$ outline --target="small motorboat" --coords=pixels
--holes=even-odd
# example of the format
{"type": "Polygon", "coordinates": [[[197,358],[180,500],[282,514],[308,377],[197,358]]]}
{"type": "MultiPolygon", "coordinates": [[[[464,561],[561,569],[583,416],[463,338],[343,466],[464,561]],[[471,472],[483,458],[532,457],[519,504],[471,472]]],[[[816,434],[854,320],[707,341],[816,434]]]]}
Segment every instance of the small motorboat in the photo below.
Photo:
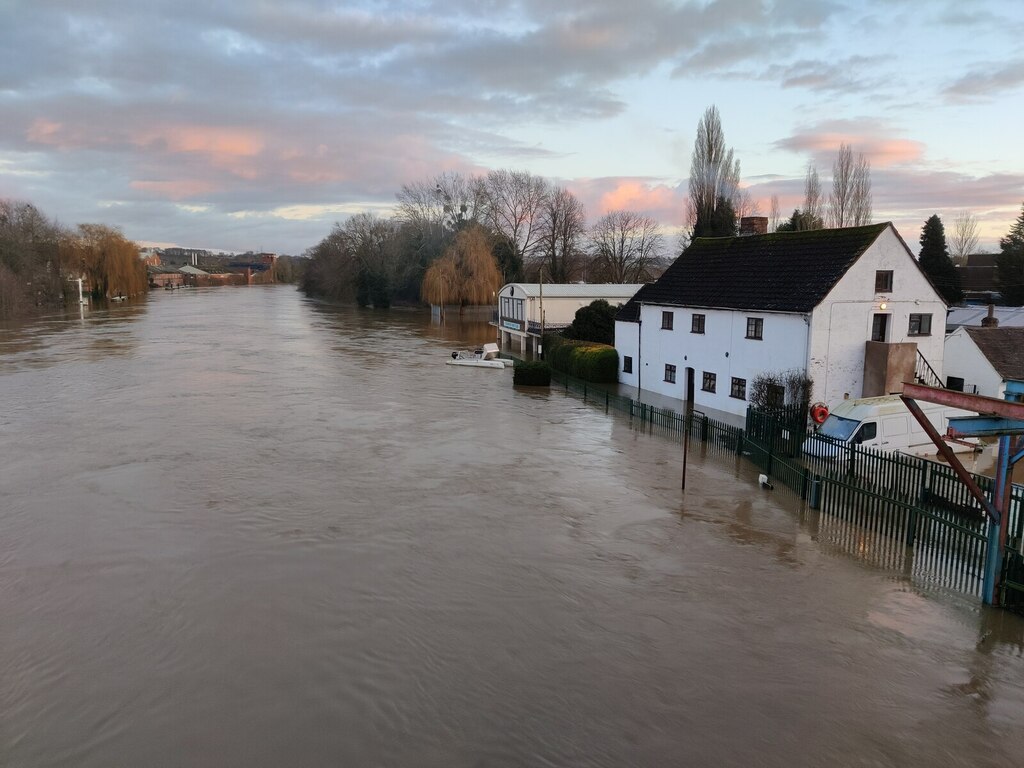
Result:
{"type": "Polygon", "coordinates": [[[499,349],[497,344],[489,343],[473,351],[467,350],[455,351],[451,353],[451,358],[445,362],[449,365],[502,369],[506,368],[506,362],[511,366],[512,360],[506,361],[498,358],[499,349]]]}

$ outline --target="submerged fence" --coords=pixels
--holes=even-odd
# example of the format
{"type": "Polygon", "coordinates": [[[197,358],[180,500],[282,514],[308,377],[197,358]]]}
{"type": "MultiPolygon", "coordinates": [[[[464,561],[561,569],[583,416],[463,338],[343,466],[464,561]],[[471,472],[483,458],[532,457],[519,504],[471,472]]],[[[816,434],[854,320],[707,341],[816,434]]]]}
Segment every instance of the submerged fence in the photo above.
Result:
{"type": "MultiPolygon", "coordinates": [[[[804,453],[807,430],[795,411],[763,412],[748,410],[745,429],[723,423],[695,410],[687,414],[646,404],[554,371],[551,384],[583,398],[584,402],[626,413],[638,428],[661,432],[681,439],[685,432],[707,452],[746,458],[768,475],[775,483],[801,497],[812,509],[821,510],[819,539],[865,561],[902,572],[923,583],[974,595],[981,593],[987,546],[987,522],[982,508],[948,465],[915,456],[868,449],[817,436],[830,450],[804,453]]],[[[1024,486],[1013,485],[1000,602],[1004,606],[1024,611],[1024,486]]],[[[991,492],[993,479],[976,473],[973,477],[983,491],[991,492]]]]}

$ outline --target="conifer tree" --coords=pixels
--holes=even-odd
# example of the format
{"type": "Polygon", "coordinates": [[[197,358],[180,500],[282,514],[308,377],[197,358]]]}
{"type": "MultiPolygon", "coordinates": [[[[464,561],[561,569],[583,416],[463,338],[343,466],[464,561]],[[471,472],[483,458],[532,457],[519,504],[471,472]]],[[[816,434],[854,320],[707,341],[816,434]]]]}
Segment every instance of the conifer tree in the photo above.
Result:
{"type": "Polygon", "coordinates": [[[1013,306],[1024,306],[1024,204],[1022,210],[1006,237],[1000,239],[1001,252],[996,256],[997,275],[1001,293],[1004,303],[1013,306]]]}
{"type": "Polygon", "coordinates": [[[957,304],[962,300],[963,294],[960,284],[960,277],[949,254],[942,222],[938,215],[933,215],[924,223],[920,240],[921,249],[919,256],[919,262],[922,269],[930,278],[948,304],[957,304]]]}

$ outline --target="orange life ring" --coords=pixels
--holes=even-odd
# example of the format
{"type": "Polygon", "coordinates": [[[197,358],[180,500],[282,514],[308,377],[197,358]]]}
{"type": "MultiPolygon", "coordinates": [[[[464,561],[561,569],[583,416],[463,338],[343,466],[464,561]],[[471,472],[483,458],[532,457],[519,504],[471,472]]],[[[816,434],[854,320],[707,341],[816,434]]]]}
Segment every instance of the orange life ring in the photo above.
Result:
{"type": "Polygon", "coordinates": [[[811,406],[810,413],[812,420],[817,424],[821,424],[827,419],[829,412],[827,405],[820,402],[811,406]]]}

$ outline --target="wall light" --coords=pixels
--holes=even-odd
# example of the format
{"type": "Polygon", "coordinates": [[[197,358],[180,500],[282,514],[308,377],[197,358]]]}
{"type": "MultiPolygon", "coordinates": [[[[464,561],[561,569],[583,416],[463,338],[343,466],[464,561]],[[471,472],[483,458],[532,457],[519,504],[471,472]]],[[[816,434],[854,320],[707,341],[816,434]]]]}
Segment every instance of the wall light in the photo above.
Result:
{"type": "Polygon", "coordinates": [[[879,306],[880,311],[881,310],[885,310],[887,307],[887,303],[885,302],[881,302],[879,306]]]}

